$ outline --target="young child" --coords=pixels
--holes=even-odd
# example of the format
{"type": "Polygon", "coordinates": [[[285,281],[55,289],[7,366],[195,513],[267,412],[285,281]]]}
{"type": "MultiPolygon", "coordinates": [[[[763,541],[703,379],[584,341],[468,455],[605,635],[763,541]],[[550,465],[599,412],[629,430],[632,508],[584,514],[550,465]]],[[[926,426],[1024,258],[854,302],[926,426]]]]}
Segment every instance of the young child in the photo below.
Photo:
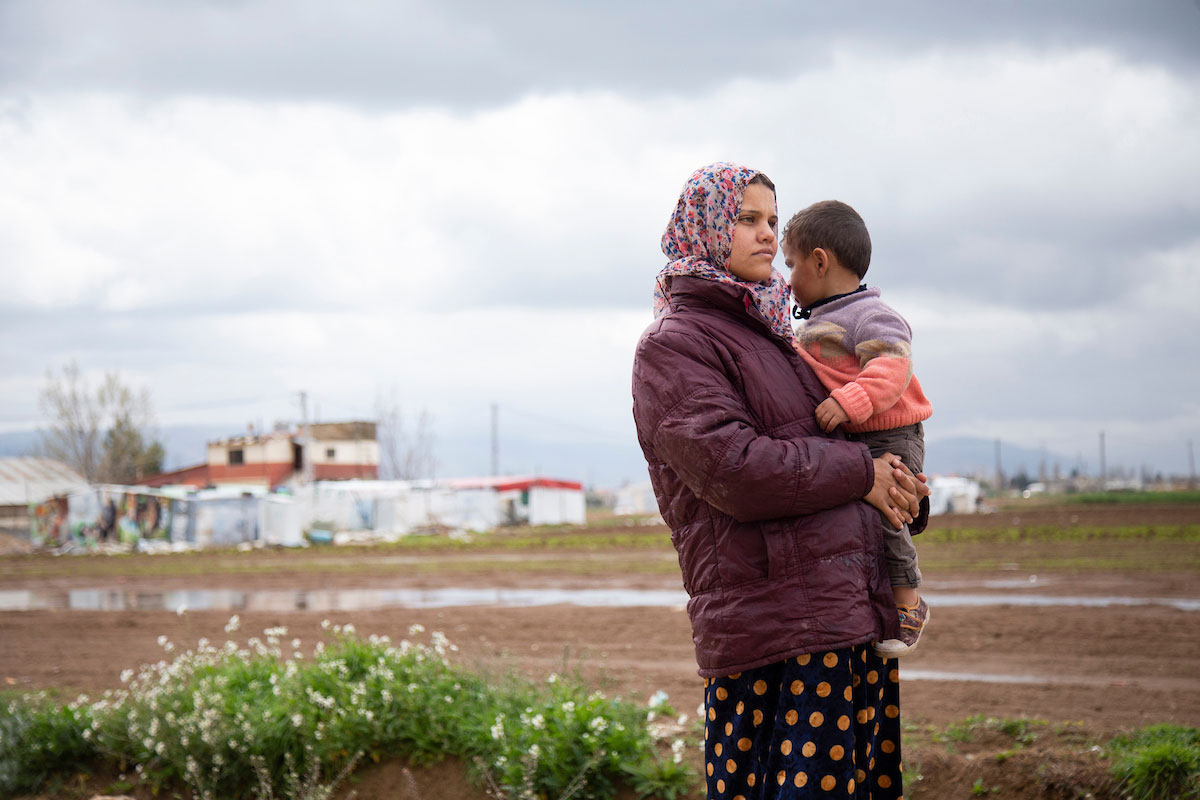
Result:
{"type": "MultiPolygon", "coordinates": [[[[828,433],[841,424],[850,438],[865,443],[874,458],[889,452],[900,457],[914,474],[921,472],[924,453],[922,421],[931,416],[931,406],[912,371],[911,330],[906,320],[880,299],[880,291],[862,284],[870,262],[871,241],[863,219],[852,207],[839,201],[821,201],[795,214],[784,229],[782,247],[800,317],[805,320],[796,333],[796,346],[831,394],[814,411],[819,425],[828,433]]],[[[881,657],[895,657],[913,651],[930,616],[928,606],[918,592],[921,576],[909,526],[894,529],[884,520],[884,540],[888,571],[901,620],[901,638],[875,643],[874,648],[881,657]]]]}

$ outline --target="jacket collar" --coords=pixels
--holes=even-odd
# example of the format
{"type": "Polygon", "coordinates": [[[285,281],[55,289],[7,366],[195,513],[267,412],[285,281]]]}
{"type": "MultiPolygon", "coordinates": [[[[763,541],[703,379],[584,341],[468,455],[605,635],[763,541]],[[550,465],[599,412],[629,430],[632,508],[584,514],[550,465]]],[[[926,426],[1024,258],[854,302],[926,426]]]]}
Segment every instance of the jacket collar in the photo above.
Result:
{"type": "Polygon", "coordinates": [[[791,345],[775,333],[770,323],[754,303],[748,291],[736,285],[716,282],[693,276],[680,275],[671,278],[670,291],[670,305],[673,310],[695,306],[714,309],[728,314],[748,324],[760,326],[764,329],[763,333],[791,349],[791,345]]]}

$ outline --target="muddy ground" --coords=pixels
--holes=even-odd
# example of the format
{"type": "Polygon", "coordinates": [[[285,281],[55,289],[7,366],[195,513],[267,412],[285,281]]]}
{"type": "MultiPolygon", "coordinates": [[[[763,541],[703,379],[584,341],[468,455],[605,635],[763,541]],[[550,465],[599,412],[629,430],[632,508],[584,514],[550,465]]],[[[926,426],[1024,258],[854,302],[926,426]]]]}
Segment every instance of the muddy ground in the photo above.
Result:
{"type": "MultiPolygon", "coordinates": [[[[1200,726],[1200,612],[1158,604],[1028,607],[1005,604],[1013,594],[1200,600],[1200,542],[1087,539],[1048,541],[1034,537],[1030,542],[928,542],[920,544],[934,619],[919,652],[901,662],[904,717],[914,732],[906,756],[925,776],[910,796],[921,798],[964,797],[978,779],[1012,797],[1053,797],[1059,772],[1102,775],[1090,746],[1120,732],[1161,721],[1200,726]],[[986,744],[934,747],[924,734],[978,714],[1004,718],[1028,717],[1046,721],[1044,740],[1001,762],[971,754],[986,744]],[[937,605],[937,594],[989,594],[995,602],[981,606],[937,605]]],[[[333,548],[300,552],[254,552],[149,556],[60,556],[11,552],[0,558],[0,590],[114,589],[134,597],[172,589],[288,589],[456,587],[680,589],[678,570],[661,528],[591,528],[586,535],[631,534],[621,546],[552,546],[553,534],[533,549],[333,548]]],[[[612,692],[644,699],[662,688],[677,708],[692,715],[702,696],[683,607],[598,608],[558,605],[543,607],[384,608],[329,612],[240,610],[243,637],[282,624],[309,646],[321,638],[321,620],[354,624],[359,632],[403,637],[414,622],[449,635],[464,662],[516,668],[541,678],[551,672],[577,671],[612,692]]],[[[77,611],[57,609],[0,612],[0,679],[7,688],[97,691],[119,685],[120,671],[162,657],[160,634],[186,647],[202,636],[220,643],[231,611],[77,611]]],[[[1018,508],[987,516],[935,518],[935,528],[1186,524],[1200,523],[1200,507],[1018,508]]],[[[426,800],[484,797],[448,775],[442,771],[414,773],[418,794],[426,800]]],[[[368,771],[357,787],[360,797],[404,797],[398,766],[368,771]]]]}

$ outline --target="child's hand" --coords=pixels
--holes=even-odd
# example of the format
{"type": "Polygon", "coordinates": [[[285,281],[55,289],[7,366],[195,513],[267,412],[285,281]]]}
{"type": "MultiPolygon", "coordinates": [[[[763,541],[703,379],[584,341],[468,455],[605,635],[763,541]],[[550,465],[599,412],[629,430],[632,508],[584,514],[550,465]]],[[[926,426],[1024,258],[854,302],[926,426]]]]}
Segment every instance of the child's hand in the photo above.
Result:
{"type": "Polygon", "coordinates": [[[820,403],[816,408],[815,415],[819,425],[824,432],[831,432],[840,424],[849,421],[849,417],[835,399],[830,397],[820,403]]]}

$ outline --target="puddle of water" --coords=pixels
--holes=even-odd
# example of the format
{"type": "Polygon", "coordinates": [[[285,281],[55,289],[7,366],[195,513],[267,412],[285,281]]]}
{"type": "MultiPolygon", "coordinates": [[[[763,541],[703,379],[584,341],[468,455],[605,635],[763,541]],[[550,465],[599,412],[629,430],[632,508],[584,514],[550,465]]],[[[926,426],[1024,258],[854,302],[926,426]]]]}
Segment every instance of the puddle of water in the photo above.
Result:
{"type": "Polygon", "coordinates": [[[1090,596],[1058,596],[1026,594],[929,593],[925,596],[931,605],[944,606],[966,606],[1009,605],[1047,607],[1058,606],[1095,607],[1161,605],[1187,611],[1200,611],[1200,599],[1182,598],[1146,598],[1090,596]]]}
{"type": "Polygon", "coordinates": [[[934,579],[928,580],[926,584],[930,591],[934,591],[934,586],[938,589],[976,589],[980,588],[989,589],[1026,589],[1044,587],[1056,582],[1052,579],[1040,578],[1036,575],[1031,575],[1025,578],[1001,579],[986,580],[981,583],[976,580],[942,580],[934,579]]]}
{"type": "Polygon", "coordinates": [[[128,610],[159,610],[296,611],[354,611],[394,607],[429,608],[476,606],[526,607],[565,604],[593,607],[627,607],[640,606],[684,608],[688,598],[684,592],[669,590],[602,590],[444,588],[440,589],[396,589],[280,590],[249,591],[200,589],[156,592],[131,592],[95,589],[52,592],[33,590],[0,590],[0,611],[38,610],[42,609],[115,611],[128,610]]]}
{"type": "Polygon", "coordinates": [[[1029,675],[964,673],[933,670],[907,669],[901,668],[901,676],[903,680],[922,680],[1019,684],[1037,684],[1056,683],[1061,681],[1056,679],[1029,675]]]}
{"type": "MultiPolygon", "coordinates": [[[[394,589],[282,590],[243,591],[223,589],[194,589],[156,592],[101,589],[82,589],[56,592],[39,590],[0,590],[0,612],[47,609],[112,611],[135,610],[310,611],[359,611],[393,607],[426,608],[472,606],[527,607],[563,604],[591,607],[630,607],[637,606],[685,608],[688,596],[679,590],[545,589],[453,588],[427,589],[398,588],[394,589]]],[[[937,607],[1002,605],[1096,607],[1162,605],[1188,611],[1200,611],[1200,600],[1169,598],[1093,597],[1013,594],[931,593],[926,596],[937,607]]]]}

